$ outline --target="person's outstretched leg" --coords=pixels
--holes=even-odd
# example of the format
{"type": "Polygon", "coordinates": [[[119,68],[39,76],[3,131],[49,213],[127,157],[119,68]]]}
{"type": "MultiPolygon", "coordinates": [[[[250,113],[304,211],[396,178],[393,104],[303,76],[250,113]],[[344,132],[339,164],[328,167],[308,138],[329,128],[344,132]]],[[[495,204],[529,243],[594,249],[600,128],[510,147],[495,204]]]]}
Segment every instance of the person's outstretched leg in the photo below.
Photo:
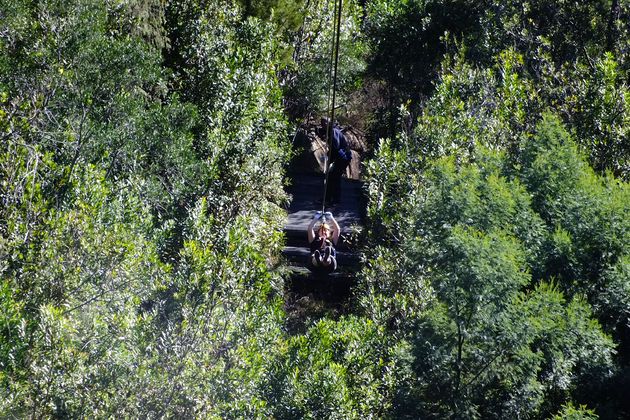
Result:
{"type": "Polygon", "coordinates": [[[324,254],[322,260],[322,265],[327,268],[328,271],[331,272],[335,271],[337,269],[336,252],[334,248],[328,245],[325,249],[324,254]]]}
{"type": "Polygon", "coordinates": [[[336,170],[338,171],[336,175],[336,180],[337,184],[334,190],[334,194],[331,197],[334,202],[340,203],[341,199],[341,183],[343,175],[346,171],[346,169],[350,162],[345,160],[341,160],[336,163],[337,167],[336,170]]]}
{"type": "Polygon", "coordinates": [[[315,250],[312,255],[311,258],[311,262],[314,267],[317,267],[321,265],[322,263],[321,255],[319,251],[320,250],[315,250]]]}
{"type": "Polygon", "coordinates": [[[324,255],[322,259],[322,261],[326,262],[328,264],[330,263],[329,258],[330,260],[331,252],[331,248],[330,246],[326,246],[324,250],[324,255]]]}
{"type": "Polygon", "coordinates": [[[339,171],[339,162],[335,160],[333,167],[328,176],[327,180],[328,184],[326,188],[326,195],[325,199],[326,203],[330,204],[340,195],[341,171],[339,171]]]}
{"type": "Polygon", "coordinates": [[[337,262],[335,257],[332,256],[330,257],[332,270],[330,271],[335,271],[337,268],[337,262]]]}
{"type": "Polygon", "coordinates": [[[341,181],[342,177],[345,172],[349,162],[344,160],[338,160],[334,162],[334,165],[329,175],[328,182],[329,184],[327,188],[326,201],[329,203],[339,203],[341,199],[341,181]]]}
{"type": "Polygon", "coordinates": [[[334,204],[336,199],[339,195],[337,191],[339,190],[340,185],[339,179],[335,175],[331,173],[328,180],[329,184],[327,189],[326,200],[326,205],[330,205],[334,204]]]}

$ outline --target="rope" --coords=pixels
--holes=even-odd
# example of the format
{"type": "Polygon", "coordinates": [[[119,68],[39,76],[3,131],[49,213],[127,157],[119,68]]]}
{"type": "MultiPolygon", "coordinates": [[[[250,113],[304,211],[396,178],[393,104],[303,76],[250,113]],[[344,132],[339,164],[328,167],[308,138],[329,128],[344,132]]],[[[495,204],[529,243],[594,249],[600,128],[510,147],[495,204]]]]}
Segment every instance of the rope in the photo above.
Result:
{"type": "Polygon", "coordinates": [[[337,84],[337,77],[339,50],[340,38],[340,31],[342,7],[343,0],[335,1],[333,19],[334,19],[333,34],[333,39],[331,57],[332,87],[332,101],[329,89],[328,102],[328,112],[329,116],[328,125],[326,128],[326,141],[329,150],[327,160],[325,166],[325,172],[324,191],[322,201],[322,215],[325,210],[325,203],[328,186],[328,181],[330,169],[330,162],[332,155],[332,143],[333,127],[335,115],[335,107],[337,84]],[[333,63],[333,56],[334,58],[334,66],[333,63]]]}

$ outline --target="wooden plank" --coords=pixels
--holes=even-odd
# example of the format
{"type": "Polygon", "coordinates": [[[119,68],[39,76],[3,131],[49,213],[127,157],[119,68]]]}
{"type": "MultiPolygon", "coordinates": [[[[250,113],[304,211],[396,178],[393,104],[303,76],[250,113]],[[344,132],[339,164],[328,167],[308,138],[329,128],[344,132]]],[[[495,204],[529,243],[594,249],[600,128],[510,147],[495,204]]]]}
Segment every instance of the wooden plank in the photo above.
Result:
{"type": "MultiPolygon", "coordinates": [[[[315,212],[321,210],[321,201],[323,193],[322,176],[310,175],[300,175],[293,178],[294,184],[287,190],[293,196],[284,230],[301,231],[305,232],[315,212]]],[[[361,182],[353,180],[342,179],[342,195],[340,204],[330,209],[341,228],[342,234],[349,234],[352,225],[360,225],[363,211],[362,186],[361,182]]]]}
{"type": "MultiPolygon", "coordinates": [[[[309,248],[303,247],[286,246],[281,253],[290,261],[306,265],[311,254],[309,248]]],[[[360,259],[358,255],[351,252],[337,251],[337,261],[338,265],[350,266],[351,265],[357,265],[360,263],[360,259]]]]}
{"type": "MultiPolygon", "coordinates": [[[[284,226],[284,230],[287,240],[287,245],[283,251],[283,255],[288,261],[306,268],[310,254],[307,238],[307,228],[316,212],[321,210],[321,201],[323,193],[323,175],[294,175],[291,185],[287,187],[287,192],[292,195],[292,201],[288,210],[288,216],[284,226]]],[[[339,270],[345,273],[353,273],[360,264],[360,256],[351,250],[345,239],[351,235],[353,228],[361,226],[365,202],[361,182],[353,180],[342,179],[341,192],[341,202],[337,205],[326,210],[330,210],[340,226],[342,238],[337,245],[337,259],[339,270]]]]}
{"type": "MultiPolygon", "coordinates": [[[[308,227],[316,211],[310,210],[303,210],[294,212],[289,214],[284,225],[285,230],[298,231],[302,231],[306,236],[308,227]]],[[[348,212],[332,212],[335,219],[339,225],[341,230],[341,234],[350,234],[353,225],[361,226],[361,219],[356,213],[348,212]]]]}
{"type": "MultiPolygon", "coordinates": [[[[306,231],[301,229],[297,230],[285,229],[286,245],[293,246],[305,247],[309,247],[308,239],[306,231]]],[[[338,242],[335,247],[337,250],[341,250],[348,251],[352,249],[354,244],[350,240],[353,235],[342,233],[338,242]]]]}
{"type": "Polygon", "coordinates": [[[287,270],[290,274],[291,278],[296,279],[308,279],[314,281],[319,281],[323,278],[326,277],[333,280],[348,280],[354,278],[354,272],[350,272],[341,268],[332,273],[328,273],[313,271],[303,266],[293,265],[288,265],[287,270]]]}

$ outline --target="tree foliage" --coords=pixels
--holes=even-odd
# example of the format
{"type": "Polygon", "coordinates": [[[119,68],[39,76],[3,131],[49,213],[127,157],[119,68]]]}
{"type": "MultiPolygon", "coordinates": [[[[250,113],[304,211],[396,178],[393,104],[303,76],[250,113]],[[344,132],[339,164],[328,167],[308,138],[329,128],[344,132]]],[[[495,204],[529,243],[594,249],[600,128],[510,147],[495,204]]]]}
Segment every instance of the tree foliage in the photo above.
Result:
{"type": "Polygon", "coordinates": [[[381,91],[386,98],[372,126],[376,136],[393,137],[398,129],[398,105],[405,104],[413,117],[436,108],[435,100],[442,98],[453,81],[460,90],[449,92],[465,101],[475,101],[474,106],[453,109],[456,113],[467,112],[476,114],[485,109],[493,109],[493,99],[501,97],[486,90],[498,87],[491,79],[505,77],[506,86],[523,89],[524,97],[511,99],[522,109],[512,117],[516,119],[533,111],[533,122],[548,108],[557,111],[568,124],[578,132],[577,140],[590,156],[592,165],[601,172],[609,169],[627,178],[628,153],[627,148],[628,49],[630,5],[624,1],[590,1],[579,3],[533,1],[519,2],[436,1],[399,2],[385,1],[370,1],[364,27],[369,52],[365,77],[385,84],[381,91]],[[517,65],[505,68],[505,57],[497,60],[506,50],[518,56],[517,65]],[[460,61],[444,69],[444,56],[461,56],[460,61]],[[496,62],[507,73],[490,71],[496,62]]]}
{"type": "MultiPolygon", "coordinates": [[[[370,249],[360,289],[361,302],[368,317],[392,328],[394,334],[410,343],[413,375],[403,399],[393,404],[399,416],[440,417],[454,416],[492,418],[551,415],[566,402],[594,403],[589,391],[604,386],[612,379],[614,346],[597,319],[615,336],[627,323],[625,305],[607,293],[600,297],[595,290],[617,290],[627,286],[629,280],[608,274],[621,268],[626,251],[627,237],[627,184],[594,174],[557,118],[547,115],[536,127],[536,134],[519,147],[521,160],[514,162],[508,153],[490,150],[483,140],[488,132],[480,131],[472,149],[449,149],[452,156],[424,160],[424,172],[416,172],[417,161],[410,140],[400,139],[400,153],[392,143],[382,143],[379,153],[369,165],[371,240],[380,245],[382,235],[394,240],[370,249]]],[[[448,130],[444,138],[454,138],[448,130]]]]}
{"type": "Polygon", "coordinates": [[[365,162],[367,206],[362,265],[343,316],[309,320],[301,334],[287,328],[282,261],[285,169],[290,155],[290,122],[324,113],[328,105],[334,1],[238,0],[203,1],[125,0],[1,0],[0,5],[0,417],[5,418],[551,418],[618,418],[630,415],[626,394],[630,381],[630,172],[629,3],[625,0],[569,2],[470,0],[348,1],[343,6],[338,94],[341,118],[364,118],[375,153],[365,162]]]}
{"type": "Polygon", "coordinates": [[[1,359],[3,388],[0,409],[4,416],[140,417],[207,416],[223,413],[258,413],[262,404],[250,398],[261,375],[261,351],[281,336],[277,294],[282,282],[271,270],[280,243],[277,231],[282,219],[282,169],[287,155],[279,90],[275,75],[273,43],[260,22],[240,21],[238,10],[229,4],[160,4],[170,26],[157,22],[180,60],[164,68],[154,36],[147,34],[137,6],[79,0],[70,2],[6,3],[2,34],[2,229],[1,252],[3,322],[1,359]],[[176,26],[184,15],[191,20],[183,27],[176,26]]]}

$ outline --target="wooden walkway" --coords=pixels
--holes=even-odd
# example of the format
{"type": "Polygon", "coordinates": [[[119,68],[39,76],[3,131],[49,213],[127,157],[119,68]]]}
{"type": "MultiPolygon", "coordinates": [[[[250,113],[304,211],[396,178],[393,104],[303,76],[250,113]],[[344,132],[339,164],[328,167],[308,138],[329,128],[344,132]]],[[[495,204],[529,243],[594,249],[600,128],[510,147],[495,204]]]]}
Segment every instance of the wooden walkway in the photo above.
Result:
{"type": "MultiPolygon", "coordinates": [[[[291,177],[292,183],[287,189],[292,198],[284,228],[286,243],[283,254],[287,262],[287,268],[291,271],[287,284],[287,293],[286,308],[290,318],[292,313],[295,321],[299,323],[308,323],[309,317],[334,316],[346,312],[350,294],[350,287],[360,266],[360,260],[357,251],[358,247],[354,241],[356,229],[361,227],[365,209],[365,204],[361,181],[342,179],[341,202],[333,208],[327,208],[326,211],[331,211],[341,228],[341,238],[337,245],[337,253],[338,271],[328,275],[311,272],[308,267],[308,260],[310,256],[310,250],[307,238],[307,228],[316,211],[321,211],[321,201],[323,194],[323,175],[313,175],[295,174],[291,177]]],[[[293,325],[291,329],[300,328],[293,325]]]]}

